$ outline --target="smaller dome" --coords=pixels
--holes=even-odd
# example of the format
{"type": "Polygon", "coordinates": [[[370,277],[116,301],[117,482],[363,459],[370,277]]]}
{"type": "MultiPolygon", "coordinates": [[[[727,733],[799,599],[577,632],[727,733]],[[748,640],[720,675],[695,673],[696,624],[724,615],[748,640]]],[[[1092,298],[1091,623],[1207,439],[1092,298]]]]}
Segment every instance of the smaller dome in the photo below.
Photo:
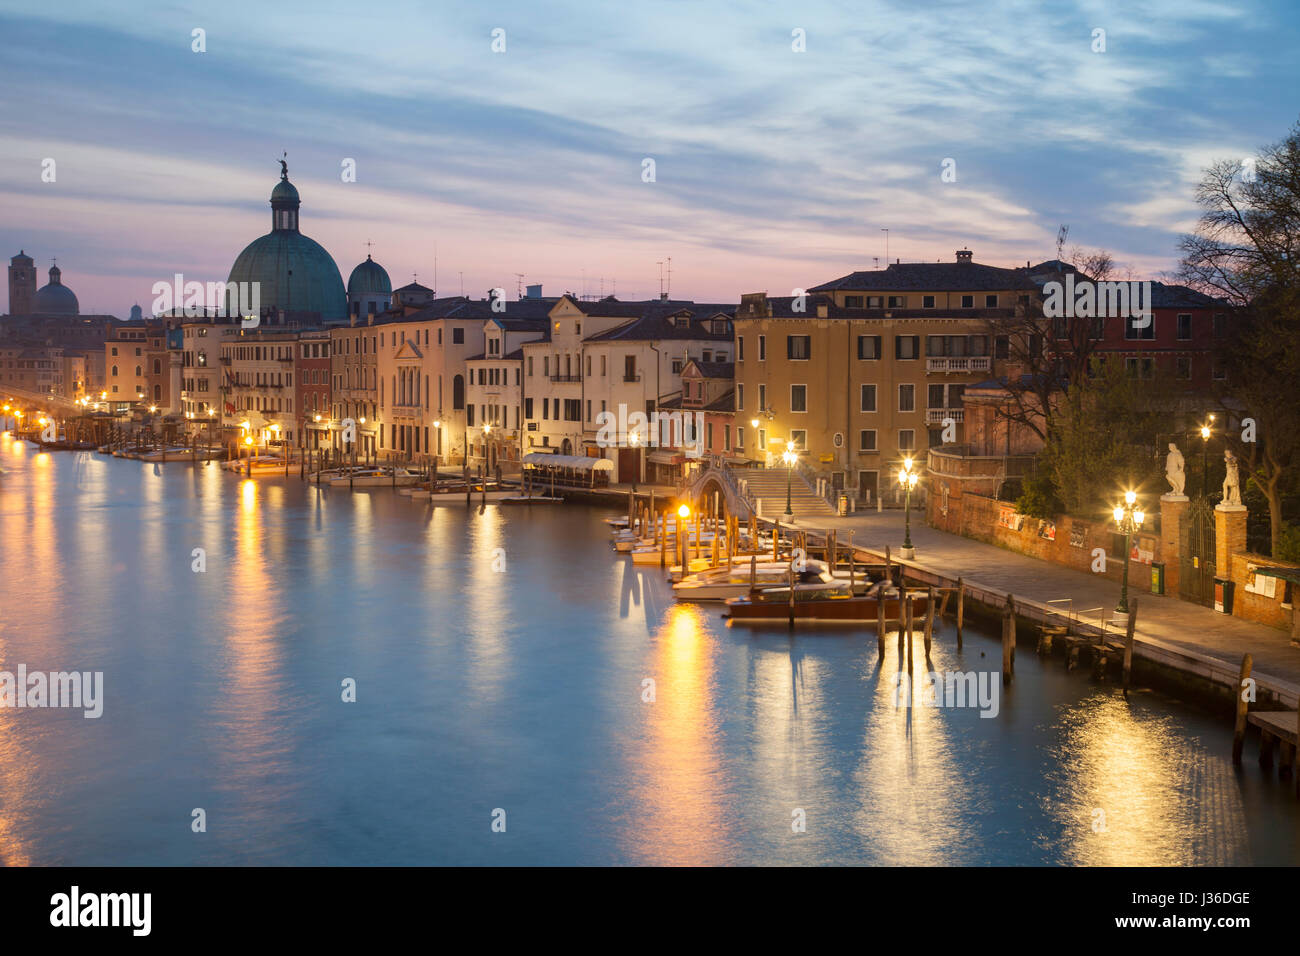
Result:
{"type": "Polygon", "coordinates": [[[286,179],[282,179],[274,186],[271,196],[271,203],[282,202],[300,203],[299,193],[294,185],[286,179]]]}
{"type": "Polygon", "coordinates": [[[366,260],[358,265],[351,273],[347,286],[347,295],[379,294],[388,295],[392,292],[391,280],[385,269],[377,263],[368,255],[366,260]]]}

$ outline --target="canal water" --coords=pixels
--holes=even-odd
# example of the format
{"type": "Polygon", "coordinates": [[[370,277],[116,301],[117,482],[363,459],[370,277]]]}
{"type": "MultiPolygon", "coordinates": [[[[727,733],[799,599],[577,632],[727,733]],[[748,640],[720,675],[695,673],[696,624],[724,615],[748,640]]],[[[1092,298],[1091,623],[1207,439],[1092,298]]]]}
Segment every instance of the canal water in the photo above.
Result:
{"type": "MultiPolygon", "coordinates": [[[[1291,864],[1299,858],[1300,810],[1288,787],[1262,776],[1250,747],[1243,771],[1231,768],[1228,724],[1152,692],[1120,693],[1020,648],[1016,681],[989,718],[973,707],[896,705],[897,645],[879,662],[871,629],[798,631],[727,628],[716,605],[675,605],[657,567],[637,570],[610,550],[602,510],[581,505],[437,509],[384,489],[353,493],[282,479],[242,480],[212,465],[151,465],[86,453],[44,453],[4,436],[0,451],[0,670],[103,672],[102,717],[87,719],[79,709],[0,707],[0,862],[7,864],[1291,864]]],[[[960,654],[947,624],[935,630],[932,670],[997,675],[999,648],[992,632],[971,631],[960,654]]],[[[913,667],[925,670],[919,639],[913,667]]]]}

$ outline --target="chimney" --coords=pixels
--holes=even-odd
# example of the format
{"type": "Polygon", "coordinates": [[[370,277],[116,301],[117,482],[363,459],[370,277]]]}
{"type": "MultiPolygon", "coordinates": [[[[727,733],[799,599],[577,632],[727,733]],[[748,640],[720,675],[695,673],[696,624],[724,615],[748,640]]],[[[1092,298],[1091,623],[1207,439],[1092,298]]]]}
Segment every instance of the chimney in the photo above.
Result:
{"type": "Polygon", "coordinates": [[[956,261],[960,263],[971,264],[973,254],[970,250],[964,249],[956,251],[956,261]]]}

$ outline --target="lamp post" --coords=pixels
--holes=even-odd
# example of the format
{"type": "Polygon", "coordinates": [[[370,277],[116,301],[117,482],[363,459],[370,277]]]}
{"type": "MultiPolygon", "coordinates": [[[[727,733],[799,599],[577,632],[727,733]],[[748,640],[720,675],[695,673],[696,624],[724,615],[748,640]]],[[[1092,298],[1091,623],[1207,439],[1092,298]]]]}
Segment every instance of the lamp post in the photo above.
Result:
{"type": "Polygon", "coordinates": [[[786,506],[784,514],[788,519],[793,517],[791,497],[792,467],[797,459],[793,441],[788,441],[786,449],[782,455],[782,459],[787,467],[787,497],[786,506]]]}
{"type": "Polygon", "coordinates": [[[905,494],[905,537],[901,553],[902,557],[909,559],[914,558],[915,550],[910,539],[910,494],[919,481],[919,474],[913,467],[913,459],[909,456],[904,458],[903,466],[898,473],[898,481],[905,494]]]}
{"type": "Polygon", "coordinates": [[[1125,493],[1123,505],[1116,505],[1112,513],[1119,531],[1125,535],[1125,544],[1120,601],[1116,608],[1117,612],[1127,614],[1128,610],[1127,596],[1128,576],[1131,548],[1131,538],[1134,531],[1142,526],[1144,519],[1144,513],[1137,505],[1137,495],[1131,490],[1125,493]]]}
{"type": "Polygon", "coordinates": [[[1212,413],[1209,417],[1209,424],[1202,425],[1200,428],[1200,434],[1203,440],[1202,496],[1205,497],[1208,495],[1208,468],[1207,464],[1208,454],[1208,445],[1212,432],[1211,424],[1215,421],[1215,417],[1212,413]]]}

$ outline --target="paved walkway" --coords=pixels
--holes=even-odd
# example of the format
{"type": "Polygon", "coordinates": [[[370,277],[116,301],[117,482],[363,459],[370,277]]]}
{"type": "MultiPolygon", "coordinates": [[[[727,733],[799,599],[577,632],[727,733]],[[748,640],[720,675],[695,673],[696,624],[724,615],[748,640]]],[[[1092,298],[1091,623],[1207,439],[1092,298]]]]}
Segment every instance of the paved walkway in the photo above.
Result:
{"type": "MultiPolygon", "coordinates": [[[[1283,701],[1294,707],[1300,694],[1300,648],[1291,644],[1287,632],[1226,615],[1173,597],[1155,595],[1130,586],[1130,595],[1140,598],[1135,637],[1156,646],[1169,646],[1218,663],[1217,676],[1231,675],[1231,683],[1235,683],[1243,653],[1252,653],[1256,681],[1278,693],[1283,701]]],[[[929,527],[918,510],[913,512],[911,535],[917,558],[907,564],[955,578],[958,574],[970,583],[1040,602],[1071,597],[1075,610],[1098,607],[1113,608],[1119,597],[1117,583],[929,527]]],[[[853,531],[853,545],[880,552],[888,542],[896,559],[903,540],[904,514],[900,509],[841,517],[799,520],[796,526],[807,530],[833,528],[840,543],[848,544],[848,532],[853,531]]]]}

